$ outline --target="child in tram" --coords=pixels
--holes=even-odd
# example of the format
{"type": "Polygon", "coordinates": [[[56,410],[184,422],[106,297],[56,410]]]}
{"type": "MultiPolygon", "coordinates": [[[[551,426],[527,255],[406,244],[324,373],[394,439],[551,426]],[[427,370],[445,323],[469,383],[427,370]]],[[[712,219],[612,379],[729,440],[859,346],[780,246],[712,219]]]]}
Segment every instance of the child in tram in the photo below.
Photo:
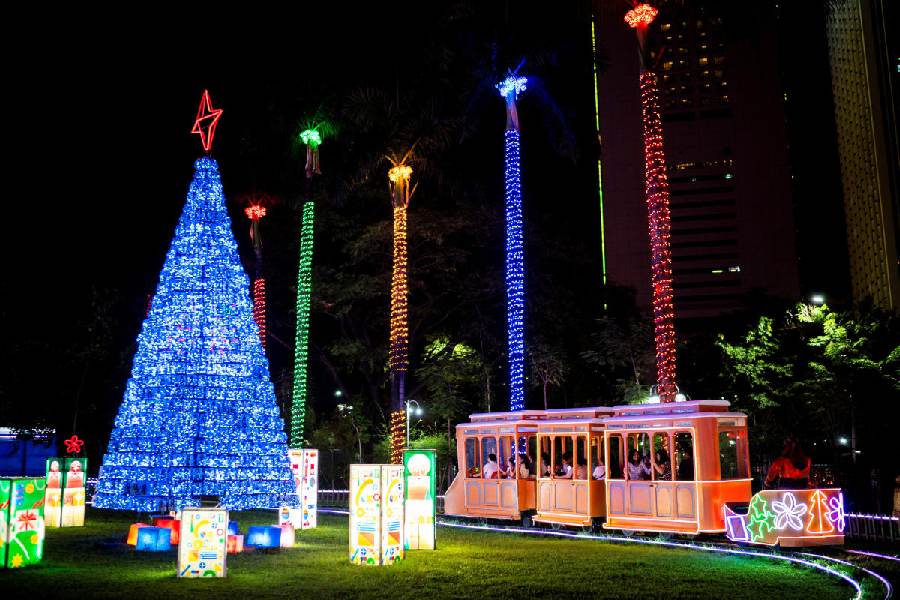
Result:
{"type": "Polygon", "coordinates": [[[549,453],[545,452],[541,454],[541,465],[540,465],[542,477],[550,477],[551,473],[550,461],[550,457],[549,453]]]}
{"type": "Polygon", "coordinates": [[[811,464],[811,459],[805,455],[799,442],[796,438],[790,437],[785,440],[782,455],[772,463],[765,479],[765,487],[770,489],[777,478],[777,489],[799,489],[808,488],[811,464]]]}
{"type": "Polygon", "coordinates": [[[649,452],[643,456],[641,463],[641,480],[650,480],[653,470],[651,459],[649,452]]]}
{"type": "Polygon", "coordinates": [[[604,480],[606,476],[606,468],[604,463],[602,459],[601,459],[598,465],[594,469],[592,476],[594,480],[604,480]]]}
{"type": "Polygon", "coordinates": [[[627,466],[628,480],[639,480],[643,479],[642,474],[642,462],[640,452],[636,449],[631,451],[627,466]]]}
{"type": "Polygon", "coordinates": [[[518,475],[520,479],[526,479],[530,477],[531,471],[531,461],[526,453],[520,452],[518,460],[518,475]]]}
{"type": "Polygon", "coordinates": [[[483,477],[486,479],[498,478],[500,469],[499,465],[498,465],[496,456],[493,452],[488,455],[488,462],[486,462],[483,468],[483,477]]]}
{"type": "Polygon", "coordinates": [[[563,479],[571,479],[573,474],[572,464],[571,466],[572,454],[569,452],[567,452],[562,455],[562,463],[557,473],[556,477],[563,479]]]}
{"type": "Polygon", "coordinates": [[[511,455],[508,460],[507,466],[502,472],[502,477],[510,479],[515,479],[516,475],[516,460],[515,455],[511,455]]]}

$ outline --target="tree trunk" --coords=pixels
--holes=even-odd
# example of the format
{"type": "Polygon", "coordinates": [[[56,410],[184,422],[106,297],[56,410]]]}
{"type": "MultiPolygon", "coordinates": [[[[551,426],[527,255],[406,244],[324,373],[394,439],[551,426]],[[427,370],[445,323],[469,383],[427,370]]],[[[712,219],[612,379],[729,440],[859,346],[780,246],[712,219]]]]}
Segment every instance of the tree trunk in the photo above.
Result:
{"type": "Polygon", "coordinates": [[[548,382],[544,379],[543,386],[543,395],[544,405],[545,411],[548,410],[548,399],[547,394],[548,382]]]}

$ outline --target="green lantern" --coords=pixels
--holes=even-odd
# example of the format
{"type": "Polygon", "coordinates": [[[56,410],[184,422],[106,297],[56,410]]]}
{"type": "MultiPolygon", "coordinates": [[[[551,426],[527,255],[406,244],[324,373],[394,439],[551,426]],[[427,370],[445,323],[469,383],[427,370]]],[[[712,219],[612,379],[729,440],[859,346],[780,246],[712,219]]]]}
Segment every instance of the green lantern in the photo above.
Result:
{"type": "Polygon", "coordinates": [[[405,537],[404,544],[406,549],[427,549],[431,550],[435,549],[436,450],[414,450],[406,449],[403,454],[405,503],[405,537]]]}
{"type": "Polygon", "coordinates": [[[45,481],[41,478],[9,478],[0,480],[0,564],[9,568],[17,568],[38,563],[42,559],[45,529],[44,518],[45,481]]]}

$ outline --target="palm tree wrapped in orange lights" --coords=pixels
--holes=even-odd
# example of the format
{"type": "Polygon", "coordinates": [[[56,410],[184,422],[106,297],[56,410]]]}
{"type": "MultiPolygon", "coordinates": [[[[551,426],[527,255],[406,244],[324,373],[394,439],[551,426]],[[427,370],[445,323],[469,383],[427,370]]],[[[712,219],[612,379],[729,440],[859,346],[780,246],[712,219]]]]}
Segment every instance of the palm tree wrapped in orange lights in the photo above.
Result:
{"type": "Polygon", "coordinates": [[[641,65],[640,84],[645,162],[645,183],[651,253],[652,296],[657,369],[657,394],[661,402],[673,402],[677,395],[675,341],[670,236],[671,228],[668,185],[663,144],[663,130],[658,104],[658,88],[657,75],[650,66],[647,48],[647,30],[659,11],[655,7],[642,3],[637,5],[625,15],[625,22],[636,31],[640,48],[641,65]]]}
{"type": "Polygon", "coordinates": [[[391,463],[401,464],[406,431],[405,378],[408,365],[408,323],[407,242],[407,211],[410,198],[414,190],[410,188],[412,169],[407,163],[412,151],[410,149],[402,159],[398,160],[388,157],[393,166],[387,171],[393,211],[393,260],[390,320],[390,349],[389,360],[391,384],[390,424],[391,444],[391,463]]]}

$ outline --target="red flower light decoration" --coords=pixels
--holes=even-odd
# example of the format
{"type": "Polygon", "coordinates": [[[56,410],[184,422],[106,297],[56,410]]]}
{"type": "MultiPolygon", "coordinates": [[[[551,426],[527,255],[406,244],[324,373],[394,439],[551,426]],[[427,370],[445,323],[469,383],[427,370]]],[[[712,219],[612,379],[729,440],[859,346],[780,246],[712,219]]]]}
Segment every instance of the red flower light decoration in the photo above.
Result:
{"type": "Polygon", "coordinates": [[[245,208],[245,213],[248,218],[253,221],[257,221],[265,216],[266,216],[267,210],[264,206],[257,204],[252,204],[245,208]]]}
{"type": "Polygon", "coordinates": [[[76,434],[72,436],[72,437],[64,441],[66,448],[67,453],[71,454],[75,454],[80,453],[84,445],[84,441],[79,439],[76,434]]]}
{"type": "Polygon", "coordinates": [[[648,27],[655,18],[658,13],[658,9],[648,4],[638,4],[624,16],[624,20],[630,27],[635,28],[648,27]]]}

